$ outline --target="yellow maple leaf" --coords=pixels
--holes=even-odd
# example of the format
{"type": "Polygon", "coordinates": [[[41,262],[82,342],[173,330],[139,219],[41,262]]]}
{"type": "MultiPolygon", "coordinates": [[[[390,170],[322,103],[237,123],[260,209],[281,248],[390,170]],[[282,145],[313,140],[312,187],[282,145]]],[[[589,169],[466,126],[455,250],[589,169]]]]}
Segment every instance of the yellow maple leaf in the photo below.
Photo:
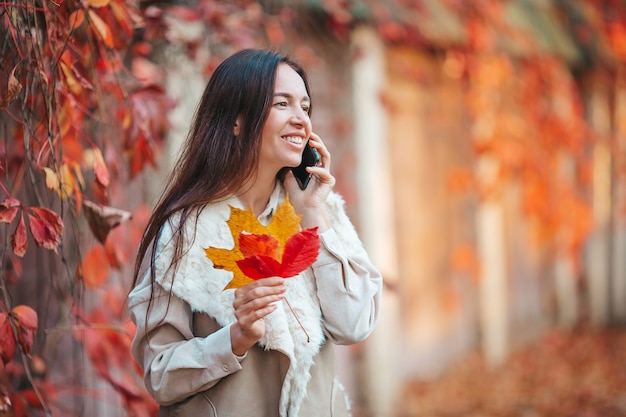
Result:
{"type": "Polygon", "coordinates": [[[215,268],[233,272],[234,276],[224,289],[237,288],[254,281],[244,274],[237,264],[238,260],[245,259],[239,247],[239,236],[241,232],[270,235],[278,240],[281,254],[287,239],[299,231],[299,227],[301,216],[296,213],[288,198],[278,206],[275,214],[270,223],[266,226],[260,223],[252,211],[230,207],[231,213],[227,223],[232,234],[235,245],[232,249],[209,247],[204,249],[206,255],[213,263],[215,268]]]}

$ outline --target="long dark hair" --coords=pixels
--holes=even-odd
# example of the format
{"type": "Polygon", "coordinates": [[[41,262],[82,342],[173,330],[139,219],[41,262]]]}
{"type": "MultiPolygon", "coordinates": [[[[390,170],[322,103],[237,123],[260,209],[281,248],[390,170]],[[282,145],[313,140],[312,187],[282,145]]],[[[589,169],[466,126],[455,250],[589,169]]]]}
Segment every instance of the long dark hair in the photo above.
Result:
{"type": "Polygon", "coordinates": [[[179,221],[172,226],[174,230],[174,258],[172,262],[174,269],[182,255],[185,222],[193,209],[200,209],[209,203],[221,200],[235,194],[246,181],[254,177],[257,173],[263,128],[272,105],[277,68],[279,64],[285,63],[295,70],[303,79],[307,93],[311,96],[305,71],[302,66],[284,54],[256,49],[246,49],[233,54],[222,62],[213,73],[203,93],[181,153],[169,176],[164,190],[152,213],[140,244],[135,264],[133,286],[137,285],[145,258],[149,256],[151,279],[154,283],[154,269],[157,241],[163,226],[173,214],[180,214],[179,221]],[[239,126],[239,135],[233,134],[236,121],[239,126]]]}

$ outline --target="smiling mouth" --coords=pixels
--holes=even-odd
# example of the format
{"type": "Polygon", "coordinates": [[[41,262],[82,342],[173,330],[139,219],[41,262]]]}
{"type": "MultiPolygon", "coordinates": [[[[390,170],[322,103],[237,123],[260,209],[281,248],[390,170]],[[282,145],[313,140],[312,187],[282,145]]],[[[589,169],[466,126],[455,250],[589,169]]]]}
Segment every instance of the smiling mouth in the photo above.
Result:
{"type": "Polygon", "coordinates": [[[286,136],[281,138],[291,143],[299,145],[302,145],[304,140],[302,137],[296,136],[286,136]]]}

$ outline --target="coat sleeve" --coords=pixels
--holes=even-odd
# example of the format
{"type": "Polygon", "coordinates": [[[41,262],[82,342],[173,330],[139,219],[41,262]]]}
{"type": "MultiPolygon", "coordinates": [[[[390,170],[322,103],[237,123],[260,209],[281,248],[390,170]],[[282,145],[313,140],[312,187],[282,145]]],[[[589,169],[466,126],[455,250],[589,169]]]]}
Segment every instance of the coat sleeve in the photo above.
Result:
{"type": "Polygon", "coordinates": [[[144,372],[144,382],[149,393],[162,405],[169,405],[182,401],[192,395],[210,388],[226,376],[242,369],[238,357],[232,353],[229,327],[224,327],[205,337],[193,337],[193,315],[189,304],[155,284],[153,299],[149,302],[152,289],[148,273],[143,279],[134,289],[129,296],[129,310],[131,318],[136,325],[136,332],[132,344],[132,353],[144,372]]]}
{"type": "Polygon", "coordinates": [[[322,244],[318,258],[313,266],[323,319],[324,328],[329,339],[338,344],[349,344],[362,341],[373,331],[380,313],[382,286],[382,277],[377,268],[373,265],[345,211],[343,200],[336,194],[331,194],[328,205],[332,228],[320,235],[322,244]]]}

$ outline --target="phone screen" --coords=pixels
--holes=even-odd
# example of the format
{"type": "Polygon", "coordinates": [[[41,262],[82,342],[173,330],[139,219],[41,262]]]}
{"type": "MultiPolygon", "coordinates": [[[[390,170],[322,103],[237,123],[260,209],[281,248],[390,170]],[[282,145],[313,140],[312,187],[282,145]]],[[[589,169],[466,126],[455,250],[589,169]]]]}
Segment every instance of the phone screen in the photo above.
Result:
{"type": "Polygon", "coordinates": [[[311,166],[316,166],[319,161],[319,155],[317,151],[309,145],[308,141],[303,151],[302,159],[301,164],[297,167],[291,169],[301,190],[305,190],[311,178],[311,174],[306,171],[306,167],[311,166]]]}

